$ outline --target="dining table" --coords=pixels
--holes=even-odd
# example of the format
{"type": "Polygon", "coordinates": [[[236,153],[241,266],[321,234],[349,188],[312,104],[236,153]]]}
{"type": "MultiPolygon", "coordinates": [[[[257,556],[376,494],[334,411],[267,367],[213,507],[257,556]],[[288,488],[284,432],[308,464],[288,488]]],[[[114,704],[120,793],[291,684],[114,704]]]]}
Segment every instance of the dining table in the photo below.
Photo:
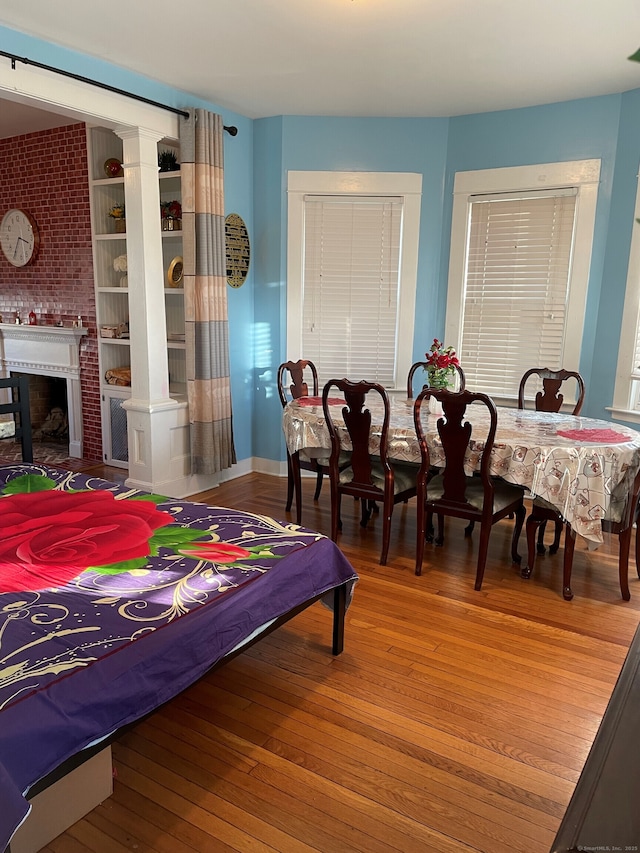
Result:
{"type": "MultiPolygon", "coordinates": [[[[556,508],[577,534],[585,539],[589,548],[595,548],[603,542],[602,520],[621,518],[632,491],[635,478],[640,468],[640,432],[617,423],[574,415],[497,406],[497,428],[490,460],[490,474],[527,489],[531,497],[540,497],[556,508]]],[[[283,408],[282,424],[289,454],[303,453],[310,457],[327,457],[331,447],[320,396],[294,399],[283,408]]],[[[388,453],[391,460],[419,465],[421,457],[414,421],[414,400],[390,395],[390,420],[388,434],[388,453]]],[[[479,470],[480,458],[489,429],[489,413],[485,406],[469,405],[464,416],[473,426],[465,460],[466,473],[470,475],[479,470]]],[[[430,466],[444,468],[445,457],[438,429],[439,414],[430,412],[425,402],[422,408],[422,421],[430,456],[430,466]]],[[[382,404],[371,403],[368,407],[372,418],[370,452],[375,455],[379,452],[383,411],[382,404]]],[[[330,398],[331,414],[340,434],[341,447],[346,451],[351,450],[349,436],[342,417],[343,399],[330,398]]]]}

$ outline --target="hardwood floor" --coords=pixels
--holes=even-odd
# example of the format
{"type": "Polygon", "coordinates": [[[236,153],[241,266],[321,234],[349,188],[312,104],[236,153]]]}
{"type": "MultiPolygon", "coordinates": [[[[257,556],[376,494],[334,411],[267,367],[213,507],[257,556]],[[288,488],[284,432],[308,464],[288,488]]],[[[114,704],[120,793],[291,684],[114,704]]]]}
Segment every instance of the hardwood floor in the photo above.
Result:
{"type": "MultiPolygon", "coordinates": [[[[427,546],[422,577],[414,576],[415,501],[395,508],[388,566],[379,566],[381,518],[374,516],[366,530],[359,528],[359,507],[345,499],[340,545],[361,577],[346,619],[345,651],[335,659],[330,652],[331,615],[319,603],[174,700],[114,744],[115,779],[113,796],[45,848],[46,853],[191,853],[195,851],[321,851],[325,853],[472,853],[547,853],[592,742],[640,617],[640,581],[630,560],[631,602],[620,599],[617,571],[617,540],[593,552],[575,548],[572,602],[561,598],[561,555],[538,557],[535,576],[525,582],[509,560],[510,521],[494,526],[482,591],[473,591],[478,530],[471,541],[463,537],[464,522],[448,521],[445,547],[427,546]]],[[[251,474],[196,498],[284,518],[286,479],[251,474]]],[[[326,482],[317,506],[312,502],[313,482],[304,480],[303,524],[329,533],[329,490],[326,482]]]]}

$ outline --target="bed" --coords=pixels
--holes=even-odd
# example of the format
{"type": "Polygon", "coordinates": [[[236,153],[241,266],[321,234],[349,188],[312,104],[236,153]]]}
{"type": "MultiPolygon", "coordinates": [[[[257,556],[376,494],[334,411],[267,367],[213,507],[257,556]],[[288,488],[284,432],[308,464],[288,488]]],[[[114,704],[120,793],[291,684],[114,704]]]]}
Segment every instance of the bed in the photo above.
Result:
{"type": "Polygon", "coordinates": [[[333,654],[342,651],[344,613],[358,576],[334,543],[317,532],[263,516],[144,493],[86,475],[35,464],[0,465],[0,711],[0,851],[5,849],[30,808],[27,800],[39,784],[55,775],[170,699],[210,670],[320,598],[333,609],[333,654]]]}

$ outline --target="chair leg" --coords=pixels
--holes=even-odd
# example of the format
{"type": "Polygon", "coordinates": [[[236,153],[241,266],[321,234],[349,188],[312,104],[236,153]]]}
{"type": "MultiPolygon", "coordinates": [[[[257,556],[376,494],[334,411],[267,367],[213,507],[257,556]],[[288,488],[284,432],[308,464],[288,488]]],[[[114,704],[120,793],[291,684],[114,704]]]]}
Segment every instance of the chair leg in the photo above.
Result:
{"type": "Polygon", "coordinates": [[[464,529],[464,536],[469,538],[472,534],[475,526],[475,522],[474,521],[470,521],[468,525],[464,529]]]}
{"type": "Polygon", "coordinates": [[[545,554],[546,550],[544,543],[544,537],[546,526],[546,519],[539,522],[537,549],[537,554],[545,554]]]}
{"type": "Polygon", "coordinates": [[[298,453],[294,453],[291,457],[291,463],[296,505],[296,523],[301,526],[302,520],[302,512],[301,477],[298,453]]]}
{"type": "Polygon", "coordinates": [[[341,502],[341,494],[333,482],[332,481],[331,488],[331,539],[335,542],[337,541],[339,529],[341,528],[341,520],[340,516],[341,502]]]}
{"type": "MultiPolygon", "coordinates": [[[[433,512],[427,512],[426,514],[425,537],[425,541],[431,544],[434,540],[433,512]]],[[[640,567],[639,569],[639,577],[640,575],[640,567]]]]}
{"type": "Polygon", "coordinates": [[[619,533],[619,574],[621,594],[623,600],[628,601],[631,599],[628,581],[628,561],[630,548],[631,532],[632,528],[630,526],[619,533]]]}
{"type": "Polygon", "coordinates": [[[522,568],[520,573],[522,578],[526,579],[530,578],[535,566],[536,554],[536,529],[543,523],[532,514],[530,514],[526,521],[526,532],[528,556],[526,565],[522,568]]]}
{"type": "Polygon", "coordinates": [[[491,525],[482,523],[481,525],[479,547],[477,566],[476,578],[474,587],[477,591],[481,590],[482,583],[485,570],[488,551],[489,540],[491,529],[491,525]]]}
{"type": "Polygon", "coordinates": [[[549,554],[552,555],[556,553],[559,549],[561,536],[564,523],[561,518],[555,518],[555,525],[554,538],[553,542],[549,548],[549,554]]]}
{"type": "Polygon", "coordinates": [[[361,501],[361,516],[360,527],[366,528],[372,513],[372,502],[363,498],[361,501]]]}
{"type": "Polygon", "coordinates": [[[426,536],[426,521],[427,515],[425,507],[425,498],[424,491],[418,488],[417,495],[417,521],[416,556],[415,573],[418,577],[422,572],[422,565],[424,553],[424,547],[426,536]]]}
{"type": "Polygon", "coordinates": [[[294,491],[294,483],[291,456],[287,451],[287,500],[285,509],[288,513],[291,509],[294,491]]]}
{"type": "Polygon", "coordinates": [[[518,546],[519,540],[526,514],[526,510],[523,504],[515,510],[515,517],[516,517],[512,539],[511,555],[513,564],[521,564],[521,557],[518,550],[518,546]]]}
{"type": "Polygon", "coordinates": [[[394,505],[392,501],[389,506],[383,508],[384,515],[383,522],[383,531],[382,552],[380,561],[380,565],[386,565],[390,542],[391,522],[394,505]]]}
{"type": "Polygon", "coordinates": [[[435,545],[442,546],[444,543],[444,514],[437,514],[438,524],[438,534],[435,540],[435,545]]]}
{"type": "Polygon", "coordinates": [[[317,472],[316,485],[313,500],[318,502],[321,491],[323,480],[323,470],[319,467],[317,472]]]}
{"type": "Polygon", "coordinates": [[[569,524],[565,524],[565,543],[563,569],[563,588],[562,593],[565,600],[570,601],[573,597],[573,593],[570,586],[575,545],[575,533],[569,524]]]}

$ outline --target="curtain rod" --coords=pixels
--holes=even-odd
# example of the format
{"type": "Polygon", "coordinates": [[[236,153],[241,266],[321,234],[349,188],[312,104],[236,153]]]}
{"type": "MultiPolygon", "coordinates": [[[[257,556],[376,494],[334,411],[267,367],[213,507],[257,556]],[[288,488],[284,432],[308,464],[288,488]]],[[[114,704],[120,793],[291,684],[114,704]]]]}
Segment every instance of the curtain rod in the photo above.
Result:
{"type": "MultiPolygon", "coordinates": [[[[11,59],[11,66],[12,70],[16,70],[16,61],[48,71],[56,73],[69,78],[101,88],[108,91],[134,99],[141,102],[167,110],[183,117],[187,118],[190,114],[185,111],[144,97],[80,75],[7,52],[0,50],[0,56],[11,59]]],[[[224,126],[224,130],[232,136],[236,136],[238,132],[237,126],[224,126]]]]}

